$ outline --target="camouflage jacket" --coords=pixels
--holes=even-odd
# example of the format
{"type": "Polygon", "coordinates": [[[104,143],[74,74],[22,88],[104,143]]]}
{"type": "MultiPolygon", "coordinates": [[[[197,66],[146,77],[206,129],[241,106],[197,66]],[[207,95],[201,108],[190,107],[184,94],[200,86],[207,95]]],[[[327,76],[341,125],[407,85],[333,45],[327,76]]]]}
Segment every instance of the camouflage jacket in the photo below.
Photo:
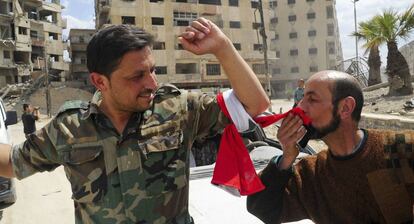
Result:
{"type": "Polygon", "coordinates": [[[97,99],[93,99],[91,103],[72,102],[66,104],[52,121],[22,144],[13,147],[12,158],[13,169],[17,178],[21,179],[37,172],[50,171],[61,165],[65,168],[66,175],[71,184],[75,209],[75,223],[192,223],[188,210],[189,152],[195,139],[202,138],[221,131],[228,121],[221,112],[214,97],[179,90],[169,85],[158,89],[152,108],[142,113],[136,113],[130,119],[123,133],[119,134],[105,115],[97,107],[97,99]]]}

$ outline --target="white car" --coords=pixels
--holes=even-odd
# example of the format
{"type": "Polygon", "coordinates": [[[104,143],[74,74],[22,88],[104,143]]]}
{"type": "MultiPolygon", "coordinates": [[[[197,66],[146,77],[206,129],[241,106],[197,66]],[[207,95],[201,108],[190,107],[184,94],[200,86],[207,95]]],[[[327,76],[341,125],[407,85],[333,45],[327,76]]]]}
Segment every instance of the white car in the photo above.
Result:
{"type": "MultiPolygon", "coordinates": [[[[12,125],[17,123],[17,115],[15,111],[6,111],[5,107],[3,103],[2,99],[0,99],[0,143],[7,144],[11,144],[10,137],[7,128],[8,125],[12,125]]],[[[16,201],[16,194],[14,184],[14,180],[12,179],[0,177],[0,209],[7,207],[12,204],[16,201]]]]}
{"type": "MultiPolygon", "coordinates": [[[[224,190],[211,184],[212,175],[215,164],[203,166],[195,167],[190,168],[189,211],[196,224],[226,223],[243,224],[261,224],[263,222],[248,212],[246,206],[246,196],[235,196],[224,190]]],[[[256,171],[259,171],[265,167],[271,158],[277,155],[281,155],[282,151],[274,147],[268,146],[261,146],[256,148],[250,153],[250,157],[252,158],[256,171]]],[[[294,223],[301,224],[310,224],[314,222],[308,220],[302,220],[294,223]]],[[[309,155],[301,152],[298,158],[299,158],[309,155]]]]}

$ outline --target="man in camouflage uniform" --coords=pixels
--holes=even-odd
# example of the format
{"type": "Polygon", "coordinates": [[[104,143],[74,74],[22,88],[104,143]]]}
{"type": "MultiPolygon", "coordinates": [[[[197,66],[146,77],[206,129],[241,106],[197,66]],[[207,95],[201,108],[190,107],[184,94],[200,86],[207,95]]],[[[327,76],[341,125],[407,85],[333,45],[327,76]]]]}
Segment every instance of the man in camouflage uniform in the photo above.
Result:
{"type": "MultiPolygon", "coordinates": [[[[97,32],[89,43],[87,51],[87,60],[91,80],[99,91],[95,95],[90,103],[75,101],[65,104],[53,120],[23,143],[12,147],[5,145],[0,145],[0,175],[21,179],[38,172],[53,170],[62,164],[72,187],[76,223],[193,223],[192,219],[188,212],[188,182],[189,168],[188,157],[192,144],[195,140],[218,132],[229,122],[221,112],[214,97],[180,90],[171,85],[157,86],[155,74],[155,65],[151,50],[152,36],[140,29],[123,25],[118,25],[105,28],[97,32]]],[[[205,19],[201,18],[192,23],[179,38],[184,48],[196,54],[214,54],[223,67],[238,98],[253,117],[268,108],[269,101],[256,76],[236,51],[231,42],[216,25],[205,19]]]]}

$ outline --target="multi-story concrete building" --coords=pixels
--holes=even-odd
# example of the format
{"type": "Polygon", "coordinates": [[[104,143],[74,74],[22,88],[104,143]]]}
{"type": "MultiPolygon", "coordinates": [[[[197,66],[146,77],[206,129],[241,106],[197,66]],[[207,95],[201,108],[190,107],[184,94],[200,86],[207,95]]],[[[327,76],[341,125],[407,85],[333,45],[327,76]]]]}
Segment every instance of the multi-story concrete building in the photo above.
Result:
{"type": "MultiPolygon", "coordinates": [[[[96,6],[96,28],[100,28],[106,24],[132,24],[141,27],[154,34],[157,40],[153,48],[157,67],[157,77],[160,82],[168,82],[184,88],[221,87],[228,87],[228,82],[223,70],[216,59],[212,55],[197,56],[185,51],[179,43],[177,37],[190,23],[198,17],[208,18],[218,25],[232,40],[236,48],[256,73],[264,84],[266,79],[264,65],[262,40],[257,28],[261,27],[260,16],[258,9],[258,1],[241,0],[128,0],[95,0],[96,6]]],[[[263,0],[264,18],[266,30],[269,26],[271,9],[268,0],[263,0]]],[[[266,34],[274,37],[274,31],[266,34]]]]}
{"type": "Polygon", "coordinates": [[[31,77],[40,75],[44,69],[45,65],[45,54],[49,61],[49,73],[60,80],[65,78],[65,71],[69,71],[69,65],[63,61],[63,53],[66,48],[66,44],[62,40],[62,29],[66,28],[66,20],[63,20],[61,16],[62,7],[59,0],[0,0],[0,87],[7,84],[25,81],[31,77]]]}
{"type": "MultiPolygon", "coordinates": [[[[196,88],[211,86],[227,86],[228,84],[222,69],[214,57],[210,56],[196,56],[183,50],[176,37],[191,21],[200,16],[208,18],[217,24],[233,41],[234,45],[256,73],[263,84],[266,84],[262,39],[259,30],[260,24],[260,15],[258,9],[259,0],[151,0],[147,1],[127,0],[95,0],[96,6],[96,29],[106,24],[133,24],[143,28],[155,34],[157,41],[154,46],[154,52],[157,64],[158,77],[161,82],[169,82],[181,87],[196,88]]],[[[335,9],[335,0],[268,0],[262,0],[266,32],[268,39],[268,61],[270,65],[269,73],[271,77],[272,96],[285,96],[288,90],[293,92],[297,79],[301,78],[305,79],[318,70],[329,69],[335,69],[342,61],[342,52],[339,40],[338,28],[335,9]]]]}
{"type": "Polygon", "coordinates": [[[71,60],[71,80],[83,81],[87,85],[91,85],[89,78],[89,74],[86,62],[87,58],[86,51],[87,45],[92,37],[96,30],[92,29],[71,29],[69,33],[69,42],[70,44],[69,49],[69,53],[71,60]]]}
{"type": "Polygon", "coordinates": [[[341,66],[343,59],[338,29],[335,6],[335,0],[271,0],[271,4],[274,9],[271,19],[271,24],[270,29],[276,32],[274,36],[268,35],[271,40],[270,48],[276,52],[274,57],[278,58],[271,66],[273,89],[277,95],[292,94],[296,86],[297,80],[301,78],[306,79],[312,74],[320,70],[333,69],[342,69],[341,66]]]}

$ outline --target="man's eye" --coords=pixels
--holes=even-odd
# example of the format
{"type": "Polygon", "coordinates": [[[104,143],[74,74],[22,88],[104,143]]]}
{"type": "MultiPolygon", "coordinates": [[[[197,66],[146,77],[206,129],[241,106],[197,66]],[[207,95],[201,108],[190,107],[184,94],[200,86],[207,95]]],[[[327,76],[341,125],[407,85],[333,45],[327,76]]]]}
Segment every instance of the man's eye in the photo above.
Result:
{"type": "Polygon", "coordinates": [[[142,78],[142,75],[136,75],[138,76],[134,76],[130,79],[134,80],[138,80],[142,78]]]}

